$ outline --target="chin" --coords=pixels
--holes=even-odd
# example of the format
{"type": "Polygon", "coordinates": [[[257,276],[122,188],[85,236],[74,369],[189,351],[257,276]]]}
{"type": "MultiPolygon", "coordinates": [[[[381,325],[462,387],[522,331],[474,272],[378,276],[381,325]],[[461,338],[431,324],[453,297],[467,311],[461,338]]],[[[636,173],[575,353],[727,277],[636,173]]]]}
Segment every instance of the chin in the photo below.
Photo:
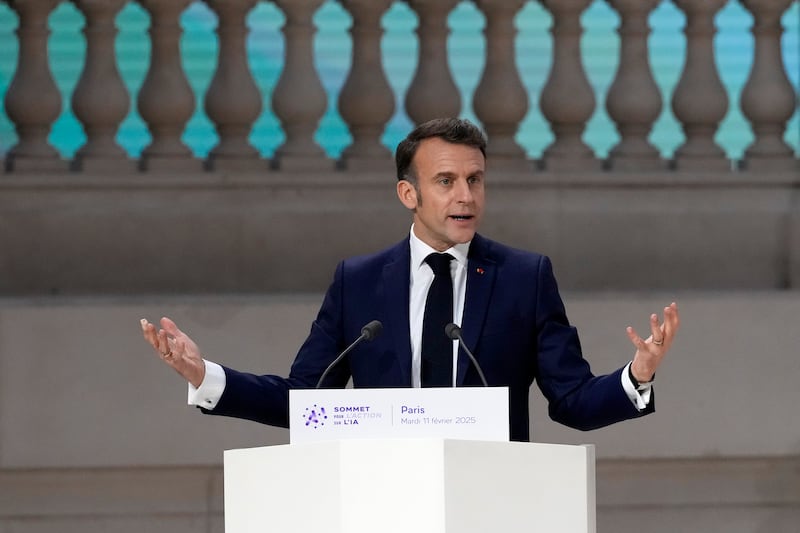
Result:
{"type": "Polygon", "coordinates": [[[452,240],[454,243],[461,244],[468,243],[473,239],[476,232],[472,231],[467,233],[460,233],[454,236],[452,240]]]}

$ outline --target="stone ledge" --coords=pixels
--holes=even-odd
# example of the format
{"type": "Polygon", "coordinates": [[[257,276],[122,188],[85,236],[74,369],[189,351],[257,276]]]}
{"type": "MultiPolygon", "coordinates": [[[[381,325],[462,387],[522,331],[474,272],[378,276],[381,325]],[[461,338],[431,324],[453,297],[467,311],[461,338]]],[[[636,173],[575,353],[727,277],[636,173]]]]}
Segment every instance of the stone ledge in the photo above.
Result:
{"type": "MultiPolygon", "coordinates": [[[[71,517],[95,517],[162,515],[220,515],[223,509],[222,467],[182,467],[132,468],[90,469],[0,470],[0,525],[8,519],[71,517]]],[[[800,457],[714,459],[636,460],[625,461],[599,460],[597,464],[597,500],[599,512],[636,512],[649,509],[683,508],[736,509],[783,508],[800,510],[800,457]]]]}
{"type": "Polygon", "coordinates": [[[730,458],[621,461],[617,460],[599,461],[597,467],[598,506],[611,507],[638,508],[642,507],[741,506],[800,507],[800,456],[776,458],[730,458]],[[647,490],[640,490],[647,485],[647,490]]]}
{"type": "MultiPolygon", "coordinates": [[[[230,179],[209,176],[104,180],[82,177],[75,181],[0,179],[0,294],[49,294],[157,293],[321,291],[329,284],[335,264],[343,257],[378,251],[406,235],[411,215],[398,203],[391,185],[370,175],[329,175],[312,176],[313,181],[230,179]],[[290,253],[296,265],[287,270],[280,259],[290,253]],[[170,243],[170,252],[165,255],[162,243],[170,243]]],[[[607,183],[584,176],[544,183],[509,180],[491,187],[482,233],[510,245],[551,255],[561,287],[581,290],[781,288],[800,287],[800,254],[792,250],[800,237],[800,201],[796,176],[779,181],[721,177],[718,183],[704,178],[677,183],[666,173],[661,182],[641,179],[638,186],[614,174],[607,183]]]]}
{"type": "MultiPolygon", "coordinates": [[[[109,176],[91,172],[36,172],[0,175],[0,190],[31,189],[73,190],[82,188],[111,190],[120,189],[135,189],[208,188],[212,189],[243,188],[262,189],[292,187],[347,187],[380,186],[392,190],[395,182],[394,171],[380,173],[368,170],[333,171],[335,170],[289,172],[266,169],[262,171],[232,171],[220,170],[211,172],[171,173],[157,171],[133,173],[124,172],[109,176]]],[[[490,166],[488,172],[489,187],[579,187],[729,187],[765,187],[800,186],[800,173],[788,170],[769,172],[740,170],[704,172],[678,172],[666,170],[649,170],[620,172],[602,171],[576,171],[560,173],[547,171],[523,172],[516,170],[498,169],[495,173],[490,166]]]]}
{"type": "MultiPolygon", "coordinates": [[[[221,510],[219,506],[210,507],[211,489],[215,479],[221,476],[220,468],[204,467],[184,467],[142,468],[133,467],[106,469],[52,469],[0,470],[0,517],[95,516],[150,514],[204,514],[214,510],[221,510]]],[[[215,491],[215,497],[221,497],[221,492],[215,491]]]]}

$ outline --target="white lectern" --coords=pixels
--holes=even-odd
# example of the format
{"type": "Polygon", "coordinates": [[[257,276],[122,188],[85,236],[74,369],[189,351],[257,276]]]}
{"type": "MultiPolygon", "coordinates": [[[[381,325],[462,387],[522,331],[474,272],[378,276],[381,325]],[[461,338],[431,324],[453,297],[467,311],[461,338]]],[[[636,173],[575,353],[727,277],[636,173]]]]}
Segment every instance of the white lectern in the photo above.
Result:
{"type": "Polygon", "coordinates": [[[267,531],[286,533],[445,533],[532,532],[595,533],[595,468],[594,447],[528,443],[430,439],[367,439],[332,441],[225,451],[225,533],[263,533],[267,531]]]}

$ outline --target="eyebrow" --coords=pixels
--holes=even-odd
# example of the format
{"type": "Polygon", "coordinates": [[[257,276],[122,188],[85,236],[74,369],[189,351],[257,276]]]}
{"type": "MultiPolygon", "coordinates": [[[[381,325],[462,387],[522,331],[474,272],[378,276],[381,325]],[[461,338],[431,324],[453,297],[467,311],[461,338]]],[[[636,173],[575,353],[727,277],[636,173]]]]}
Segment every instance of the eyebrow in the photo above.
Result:
{"type": "Polygon", "coordinates": [[[447,178],[452,178],[456,176],[456,173],[447,171],[441,171],[443,172],[439,172],[432,176],[432,179],[447,178]]]}
{"type": "MultiPolygon", "coordinates": [[[[458,176],[458,174],[454,172],[447,171],[443,171],[431,176],[433,180],[441,178],[453,178],[458,176]]],[[[467,178],[474,177],[484,177],[486,171],[482,170],[478,170],[467,175],[467,178]]]]}

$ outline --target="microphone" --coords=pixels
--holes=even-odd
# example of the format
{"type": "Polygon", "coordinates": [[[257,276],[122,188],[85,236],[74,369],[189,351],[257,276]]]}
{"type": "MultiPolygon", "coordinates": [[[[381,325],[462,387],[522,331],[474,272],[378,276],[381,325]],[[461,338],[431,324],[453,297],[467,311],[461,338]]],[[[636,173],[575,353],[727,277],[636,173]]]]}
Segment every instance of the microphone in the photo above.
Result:
{"type": "Polygon", "coordinates": [[[459,341],[460,345],[469,357],[477,371],[484,387],[488,387],[488,384],[483,372],[475,357],[466,345],[462,337],[462,331],[460,327],[454,323],[450,323],[445,326],[445,333],[449,339],[459,341]]]}
{"type": "Polygon", "coordinates": [[[383,326],[381,322],[377,320],[373,320],[364,326],[361,331],[361,335],[331,362],[327,367],[319,379],[314,389],[319,389],[325,378],[335,365],[348,353],[359,344],[363,340],[371,341],[381,334],[383,326]]]}

